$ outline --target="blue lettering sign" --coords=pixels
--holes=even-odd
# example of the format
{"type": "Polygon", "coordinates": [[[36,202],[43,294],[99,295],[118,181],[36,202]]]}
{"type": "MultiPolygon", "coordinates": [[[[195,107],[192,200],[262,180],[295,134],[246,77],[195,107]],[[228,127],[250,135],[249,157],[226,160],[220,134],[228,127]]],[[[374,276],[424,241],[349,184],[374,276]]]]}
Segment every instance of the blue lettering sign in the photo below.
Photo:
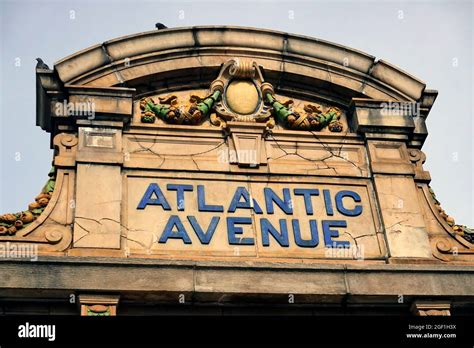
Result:
{"type": "Polygon", "coordinates": [[[159,243],[166,243],[169,238],[174,239],[182,239],[185,244],[193,244],[183,225],[179,217],[173,214],[169,219],[166,225],[162,235],[159,240],[159,243]],[[175,232],[174,228],[178,229],[175,232]]]}
{"type": "Polygon", "coordinates": [[[204,232],[194,216],[187,216],[188,220],[193,228],[201,243],[206,245],[209,244],[213,236],[219,222],[220,218],[215,216],[214,217],[213,216],[206,232],[204,232]]]}
{"type": "Polygon", "coordinates": [[[265,187],[264,189],[264,193],[266,206],[267,214],[274,214],[273,203],[276,203],[280,209],[288,215],[293,214],[293,208],[291,203],[291,199],[290,192],[288,188],[283,188],[283,201],[271,188],[265,187]]]}
{"type": "Polygon", "coordinates": [[[155,183],[151,183],[148,187],[139,204],[137,208],[138,209],[144,209],[148,205],[161,205],[163,209],[168,211],[172,209],[171,208],[158,185],[155,183]],[[152,198],[153,195],[157,196],[155,197],[157,198],[152,198]]]}
{"type": "Polygon", "coordinates": [[[176,191],[177,193],[177,210],[180,211],[184,211],[185,209],[184,196],[184,192],[187,191],[193,191],[193,186],[191,185],[167,184],[167,190],[170,191],[176,191]]]}
{"type": "Polygon", "coordinates": [[[326,190],[323,190],[324,202],[325,202],[326,214],[329,216],[333,216],[334,214],[331,199],[330,194],[330,190],[324,189],[326,190]]]}
{"type": "Polygon", "coordinates": [[[286,221],[285,219],[279,219],[280,229],[280,234],[278,231],[265,217],[260,220],[261,225],[262,241],[263,246],[270,246],[269,235],[272,235],[277,242],[283,247],[289,247],[288,232],[286,221]]]}
{"type": "Polygon", "coordinates": [[[253,224],[251,218],[243,217],[227,217],[227,228],[228,238],[229,244],[234,245],[254,245],[254,239],[249,237],[243,238],[237,237],[237,235],[243,234],[243,229],[239,226],[235,226],[236,224],[247,225],[253,224]]]}
{"type": "Polygon", "coordinates": [[[198,210],[202,212],[223,212],[224,210],[223,206],[221,205],[207,205],[205,202],[205,187],[202,185],[198,185],[197,187],[198,201],[198,210]]]}
{"type": "Polygon", "coordinates": [[[294,189],[294,194],[297,195],[302,195],[304,196],[304,200],[306,212],[307,215],[313,215],[313,208],[311,198],[311,196],[318,196],[319,194],[319,190],[317,189],[307,189],[298,188],[294,189]]]}
{"type": "Polygon", "coordinates": [[[331,229],[331,227],[347,227],[346,221],[340,220],[323,220],[322,223],[324,237],[325,247],[349,247],[350,243],[347,241],[333,241],[332,237],[333,238],[339,237],[339,233],[338,230],[331,229]]]}
{"type": "Polygon", "coordinates": [[[362,212],[362,205],[357,205],[352,209],[346,209],[343,204],[343,198],[346,197],[350,197],[356,202],[361,202],[361,198],[360,197],[356,192],[343,190],[338,192],[335,197],[337,210],[342,214],[346,216],[357,216],[361,214],[362,212]]]}
{"type": "Polygon", "coordinates": [[[239,208],[249,209],[253,209],[256,214],[262,214],[263,212],[257,202],[253,198],[253,206],[251,203],[250,197],[248,192],[246,188],[244,187],[238,187],[235,192],[228,209],[228,212],[234,212],[239,208]],[[241,200],[243,197],[244,201],[242,203],[241,200]]]}
{"type": "Polygon", "coordinates": [[[306,240],[302,239],[300,230],[299,221],[300,220],[294,219],[292,221],[293,230],[295,241],[296,244],[301,247],[316,247],[319,243],[318,231],[317,226],[317,221],[315,220],[310,220],[309,222],[310,226],[311,238],[310,240],[306,240]]]}

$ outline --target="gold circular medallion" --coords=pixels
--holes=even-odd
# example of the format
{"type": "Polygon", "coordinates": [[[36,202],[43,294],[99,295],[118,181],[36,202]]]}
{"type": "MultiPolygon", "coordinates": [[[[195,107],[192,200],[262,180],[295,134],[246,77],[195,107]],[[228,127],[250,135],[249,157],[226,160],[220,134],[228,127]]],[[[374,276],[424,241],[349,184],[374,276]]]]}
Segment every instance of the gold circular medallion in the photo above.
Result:
{"type": "Polygon", "coordinates": [[[225,97],[227,104],[231,110],[239,114],[247,115],[253,113],[257,109],[259,102],[259,95],[255,84],[250,81],[235,80],[230,83],[227,88],[225,97]]]}

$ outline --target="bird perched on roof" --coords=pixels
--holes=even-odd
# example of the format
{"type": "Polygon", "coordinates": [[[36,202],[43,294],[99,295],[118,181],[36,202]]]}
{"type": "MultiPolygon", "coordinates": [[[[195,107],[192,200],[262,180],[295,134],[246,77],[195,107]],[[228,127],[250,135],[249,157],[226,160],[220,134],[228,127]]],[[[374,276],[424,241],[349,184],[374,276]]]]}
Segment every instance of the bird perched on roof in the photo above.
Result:
{"type": "Polygon", "coordinates": [[[166,29],[167,27],[167,26],[161,23],[156,23],[155,25],[156,29],[160,30],[162,29],[166,29]]]}
{"type": "Polygon", "coordinates": [[[49,69],[49,66],[45,63],[44,62],[41,58],[36,58],[37,62],[36,69],[49,69]]]}

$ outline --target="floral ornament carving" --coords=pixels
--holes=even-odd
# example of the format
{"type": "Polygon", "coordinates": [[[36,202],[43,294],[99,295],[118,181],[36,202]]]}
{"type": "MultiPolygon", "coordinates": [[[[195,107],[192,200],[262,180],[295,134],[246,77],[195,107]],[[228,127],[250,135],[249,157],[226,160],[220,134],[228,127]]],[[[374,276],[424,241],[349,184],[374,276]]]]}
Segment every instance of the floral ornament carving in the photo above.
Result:
{"type": "Polygon", "coordinates": [[[323,111],[322,105],[312,104],[305,104],[302,110],[293,108],[293,101],[289,100],[283,103],[278,101],[273,94],[269,93],[265,96],[271,105],[272,105],[275,116],[278,122],[290,129],[309,130],[319,131],[326,127],[332,132],[340,132],[344,129],[340,119],[342,111],[335,107],[330,107],[323,111]]]}
{"type": "Polygon", "coordinates": [[[157,117],[168,123],[179,124],[198,124],[204,119],[209,116],[211,110],[216,101],[220,98],[220,91],[216,91],[204,98],[194,95],[191,96],[188,103],[180,105],[179,106],[178,99],[175,95],[171,95],[164,97],[160,97],[158,103],[155,102],[153,98],[144,98],[140,100],[141,116],[141,121],[144,123],[154,123],[157,117]]]}
{"type": "Polygon", "coordinates": [[[434,202],[434,204],[438,211],[440,215],[453,230],[453,233],[462,237],[469,242],[474,244],[474,230],[464,225],[456,224],[454,218],[446,214],[445,210],[441,207],[441,203],[437,199],[433,189],[429,186],[429,191],[434,202]]]}
{"type": "Polygon", "coordinates": [[[223,64],[217,78],[211,83],[208,96],[204,98],[192,95],[187,103],[179,103],[178,98],[174,95],[159,98],[158,103],[152,98],[144,98],[140,100],[141,116],[141,123],[154,123],[158,117],[167,123],[180,124],[198,124],[209,116],[212,124],[227,129],[227,122],[232,121],[265,123],[268,129],[275,127],[275,120],[284,127],[295,130],[310,130],[319,131],[327,127],[332,132],[341,132],[344,128],[340,120],[342,112],[336,107],[326,107],[317,103],[305,104],[303,108],[294,108],[292,100],[281,102],[276,99],[273,86],[264,80],[262,68],[253,60],[234,58],[223,64]]]}
{"type": "Polygon", "coordinates": [[[11,236],[15,235],[17,231],[31,224],[44,210],[50,201],[56,182],[56,172],[53,166],[49,174],[48,174],[50,178],[45,185],[39,195],[35,198],[35,202],[30,203],[27,210],[16,213],[12,213],[0,215],[0,236],[8,235],[11,236]]]}

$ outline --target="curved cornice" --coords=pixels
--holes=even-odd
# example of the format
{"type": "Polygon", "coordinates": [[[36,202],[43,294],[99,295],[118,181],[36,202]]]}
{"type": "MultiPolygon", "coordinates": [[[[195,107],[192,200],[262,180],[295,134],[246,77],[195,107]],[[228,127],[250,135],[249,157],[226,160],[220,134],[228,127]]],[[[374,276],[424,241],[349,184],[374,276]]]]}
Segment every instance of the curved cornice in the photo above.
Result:
{"type": "Polygon", "coordinates": [[[242,27],[214,26],[202,26],[156,30],[117,38],[83,50],[58,61],[54,67],[63,84],[102,87],[120,86],[137,88],[139,94],[155,90],[173,90],[203,87],[208,85],[215,77],[222,63],[233,57],[251,57],[261,65],[265,72],[265,78],[275,85],[277,91],[281,93],[312,96],[321,96],[348,105],[352,97],[415,101],[421,100],[425,86],[423,82],[396,67],[363,52],[344,46],[313,38],[276,31],[242,27]]]}

